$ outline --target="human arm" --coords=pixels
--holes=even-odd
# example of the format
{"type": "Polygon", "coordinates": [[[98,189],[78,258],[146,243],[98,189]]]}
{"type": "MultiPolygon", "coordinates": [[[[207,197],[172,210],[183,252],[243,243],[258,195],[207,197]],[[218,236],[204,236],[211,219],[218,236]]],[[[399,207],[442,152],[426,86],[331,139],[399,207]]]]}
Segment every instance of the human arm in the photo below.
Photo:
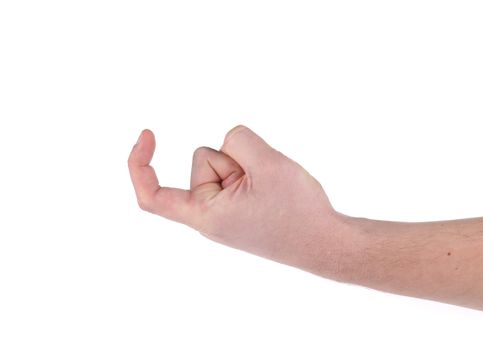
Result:
{"type": "Polygon", "coordinates": [[[350,275],[347,281],[353,283],[388,292],[443,302],[483,310],[483,218],[476,218],[446,221],[409,223],[373,220],[362,218],[345,217],[343,218],[361,240],[360,249],[358,254],[359,268],[350,275]]]}
{"type": "Polygon", "coordinates": [[[238,126],[228,133],[220,150],[202,147],[194,151],[190,190],[160,187],[154,170],[150,165],[155,147],[154,134],[148,130],[143,131],[137,144],[132,150],[128,162],[131,177],[140,207],[147,211],[190,226],[214,241],[311,272],[324,277],[348,283],[354,283],[389,292],[483,309],[483,219],[474,219],[427,223],[401,223],[350,217],[337,212],[331,205],[321,185],[297,163],[273,148],[247,127],[238,126]]]}

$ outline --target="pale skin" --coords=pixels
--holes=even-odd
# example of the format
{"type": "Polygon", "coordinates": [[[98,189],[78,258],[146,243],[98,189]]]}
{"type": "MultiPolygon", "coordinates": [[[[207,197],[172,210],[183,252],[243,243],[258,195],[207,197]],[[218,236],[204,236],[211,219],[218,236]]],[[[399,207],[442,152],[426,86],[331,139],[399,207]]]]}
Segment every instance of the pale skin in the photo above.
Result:
{"type": "Polygon", "coordinates": [[[344,215],[333,208],[320,183],[298,164],[270,146],[259,136],[247,127],[239,125],[228,132],[220,150],[204,147],[197,148],[193,156],[190,189],[186,190],[160,186],[155,172],[150,164],[155,148],[155,136],[150,130],[143,130],[127,161],[139,206],[146,211],[189,226],[216,242],[307,271],[323,277],[397,294],[427,299],[483,310],[483,218],[418,223],[382,221],[344,215]]]}

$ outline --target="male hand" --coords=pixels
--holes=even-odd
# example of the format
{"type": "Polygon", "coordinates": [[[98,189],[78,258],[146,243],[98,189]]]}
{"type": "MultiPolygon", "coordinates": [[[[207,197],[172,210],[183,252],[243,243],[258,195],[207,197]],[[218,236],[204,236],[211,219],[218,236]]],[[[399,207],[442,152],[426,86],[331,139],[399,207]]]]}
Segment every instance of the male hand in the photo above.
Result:
{"type": "Polygon", "coordinates": [[[298,164],[271,147],[250,129],[244,126],[237,126],[227,133],[220,151],[206,147],[200,147],[194,152],[192,166],[190,190],[160,187],[155,171],[150,165],[155,148],[155,136],[150,130],[144,130],[129,157],[128,163],[139,206],[144,210],[190,226],[214,241],[283,263],[295,266],[334,278],[338,278],[343,247],[341,215],[334,210],[320,184],[298,164]]]}

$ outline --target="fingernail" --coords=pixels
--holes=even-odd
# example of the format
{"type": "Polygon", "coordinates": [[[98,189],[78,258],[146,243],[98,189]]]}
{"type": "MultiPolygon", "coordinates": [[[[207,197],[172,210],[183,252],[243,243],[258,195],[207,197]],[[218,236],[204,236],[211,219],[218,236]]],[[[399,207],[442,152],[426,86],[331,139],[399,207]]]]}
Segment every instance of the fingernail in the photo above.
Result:
{"type": "Polygon", "coordinates": [[[142,131],[138,138],[136,144],[135,142],[134,147],[138,145],[140,141],[142,133],[142,131]]]}

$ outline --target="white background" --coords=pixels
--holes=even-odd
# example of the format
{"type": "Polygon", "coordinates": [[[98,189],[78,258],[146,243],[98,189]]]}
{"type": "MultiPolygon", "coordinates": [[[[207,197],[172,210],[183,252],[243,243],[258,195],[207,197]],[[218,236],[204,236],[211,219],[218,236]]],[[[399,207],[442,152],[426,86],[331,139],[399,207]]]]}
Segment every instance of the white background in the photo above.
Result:
{"type": "Polygon", "coordinates": [[[225,133],[239,122],[247,125],[274,146],[306,167],[324,186],[337,211],[379,219],[420,221],[483,216],[482,120],[483,116],[483,9],[480,1],[79,1],[0,1],[0,349],[323,349],[482,349],[483,312],[383,293],[356,286],[336,283],[208,241],[187,227],[139,210],[127,171],[127,156],[143,127],[153,129],[158,139],[153,164],[163,185],[188,187],[192,152],[198,146],[220,147],[225,133]]]}

